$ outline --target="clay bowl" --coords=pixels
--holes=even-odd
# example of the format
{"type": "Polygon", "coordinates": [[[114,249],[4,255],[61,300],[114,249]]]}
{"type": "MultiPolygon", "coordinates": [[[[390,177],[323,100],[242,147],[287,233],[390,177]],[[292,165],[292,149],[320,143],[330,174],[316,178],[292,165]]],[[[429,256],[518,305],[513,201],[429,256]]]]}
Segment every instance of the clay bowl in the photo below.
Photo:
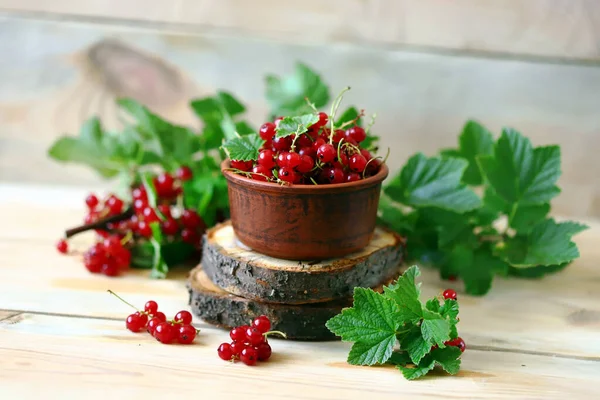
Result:
{"type": "Polygon", "coordinates": [[[384,163],[376,175],[363,180],[347,183],[324,185],[298,185],[284,186],[274,183],[254,180],[227,170],[231,166],[228,159],[221,164],[221,169],[228,183],[231,221],[236,236],[241,243],[257,252],[274,257],[291,260],[320,260],[343,256],[357,251],[365,247],[371,240],[376,224],[378,206],[382,182],[388,175],[389,169],[384,163]]]}

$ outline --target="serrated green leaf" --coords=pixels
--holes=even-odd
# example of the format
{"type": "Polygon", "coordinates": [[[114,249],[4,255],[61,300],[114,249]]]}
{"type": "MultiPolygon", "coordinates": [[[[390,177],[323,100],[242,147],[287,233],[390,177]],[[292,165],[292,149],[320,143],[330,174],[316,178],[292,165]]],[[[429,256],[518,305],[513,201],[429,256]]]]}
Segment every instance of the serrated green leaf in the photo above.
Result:
{"type": "Polygon", "coordinates": [[[514,229],[520,234],[528,234],[535,225],[545,219],[550,210],[550,204],[543,204],[539,205],[516,205],[516,211],[509,216],[509,226],[514,229]]]}
{"type": "Polygon", "coordinates": [[[387,362],[391,355],[396,341],[395,336],[390,336],[383,340],[375,342],[355,342],[350,351],[347,360],[351,365],[368,365],[381,364],[387,362]]]}
{"type": "Polygon", "coordinates": [[[475,209],[481,206],[481,200],[476,194],[460,182],[463,173],[468,164],[465,160],[453,158],[427,158],[421,152],[410,158],[399,174],[393,178],[383,191],[395,201],[414,207],[435,207],[460,213],[475,209]]]}
{"type": "Polygon", "coordinates": [[[421,323],[421,333],[424,339],[430,346],[437,345],[441,348],[446,346],[443,344],[450,339],[450,322],[439,314],[428,310],[423,311],[423,319],[421,323]]]}
{"type": "Polygon", "coordinates": [[[478,156],[477,160],[482,171],[498,195],[509,203],[518,203],[522,205],[534,205],[547,203],[554,197],[560,193],[560,189],[555,184],[561,174],[560,159],[560,148],[556,146],[550,146],[533,148],[529,139],[512,129],[504,129],[501,136],[496,143],[493,156],[478,156]]]}
{"type": "Polygon", "coordinates": [[[545,266],[537,266],[524,268],[516,267],[509,266],[508,274],[511,276],[515,276],[520,278],[533,279],[538,279],[543,277],[546,275],[554,273],[561,271],[571,263],[564,263],[564,264],[545,266]]]}
{"type": "Polygon", "coordinates": [[[301,63],[296,63],[294,73],[288,76],[283,77],[279,77],[272,75],[266,76],[266,98],[273,115],[298,115],[312,111],[305,99],[307,98],[318,108],[325,106],[329,101],[330,97],[328,88],[323,82],[320,76],[307,66],[301,63]]]}
{"type": "Polygon", "coordinates": [[[276,133],[275,137],[280,138],[289,136],[294,134],[299,135],[307,132],[308,128],[312,125],[319,121],[319,116],[313,113],[298,116],[288,117],[284,117],[279,123],[276,129],[276,133]]]}
{"type": "Polygon", "coordinates": [[[426,309],[435,313],[439,313],[440,307],[440,303],[438,298],[436,297],[433,298],[427,301],[425,307],[426,309]]]}
{"type": "Polygon", "coordinates": [[[415,278],[420,275],[418,267],[414,266],[410,266],[398,279],[395,283],[389,286],[384,286],[384,296],[392,300],[397,304],[399,311],[399,317],[403,321],[407,321],[416,322],[422,318],[423,313],[421,304],[419,300],[420,290],[420,284],[415,284],[415,278]]]}
{"type": "Polygon", "coordinates": [[[482,177],[476,159],[477,156],[484,155],[490,155],[493,153],[494,141],[492,134],[486,128],[476,121],[470,119],[464,126],[461,134],[459,137],[459,150],[452,152],[446,152],[445,155],[449,155],[461,157],[468,161],[468,167],[466,168],[462,177],[462,181],[469,185],[478,185],[482,184],[482,177]]]}
{"type": "Polygon", "coordinates": [[[259,149],[264,143],[264,139],[263,141],[257,133],[245,136],[237,137],[228,140],[223,143],[222,147],[231,160],[249,161],[258,159],[259,149]]]}
{"type": "Polygon", "coordinates": [[[570,262],[579,257],[579,252],[575,243],[570,240],[572,236],[589,228],[585,225],[573,222],[566,222],[556,223],[554,219],[550,218],[535,225],[527,236],[515,236],[496,248],[495,252],[513,267],[523,267],[546,266],[556,265],[570,262]]]}
{"type": "Polygon", "coordinates": [[[345,341],[357,341],[369,344],[374,344],[380,342],[388,341],[391,336],[395,337],[399,326],[401,322],[399,309],[395,302],[370,289],[360,288],[355,288],[354,293],[354,304],[352,308],[345,309],[338,315],[327,321],[326,326],[331,332],[340,337],[345,341]]]}
{"type": "Polygon", "coordinates": [[[358,110],[354,106],[350,106],[345,110],[344,111],[335,122],[335,126],[339,126],[345,123],[356,120],[356,125],[361,126],[362,128],[363,124],[362,118],[357,118],[360,114],[358,110]]]}
{"type": "Polygon", "coordinates": [[[420,327],[414,325],[407,334],[400,341],[400,348],[408,353],[410,358],[414,364],[419,364],[419,363],[431,349],[432,345],[427,342],[423,337],[420,327]]]}
{"type": "Polygon", "coordinates": [[[385,195],[381,195],[378,211],[379,217],[381,219],[381,223],[395,231],[401,234],[406,234],[414,231],[416,222],[418,217],[418,213],[404,213],[398,206],[398,204],[393,202],[385,195]]]}
{"type": "Polygon", "coordinates": [[[157,279],[162,279],[166,278],[169,269],[162,256],[162,249],[161,245],[163,241],[162,233],[158,222],[153,222],[149,224],[152,231],[152,236],[150,239],[154,252],[153,257],[152,269],[150,277],[157,279]]]}
{"type": "MultiPolygon", "coordinates": [[[[405,378],[411,380],[416,379],[425,375],[430,371],[433,370],[436,364],[441,366],[448,374],[454,375],[458,373],[460,369],[461,359],[460,361],[461,351],[456,347],[447,347],[433,350],[430,354],[423,358],[421,362],[416,365],[412,364],[407,364],[397,363],[397,367],[403,374],[405,378]]],[[[400,357],[395,359],[399,361],[403,361],[400,357]]]]}
{"type": "Polygon", "coordinates": [[[398,365],[397,367],[402,373],[405,378],[409,380],[414,380],[426,375],[429,371],[433,370],[435,366],[435,362],[431,356],[424,360],[418,365],[411,364],[407,365],[398,365]]]}

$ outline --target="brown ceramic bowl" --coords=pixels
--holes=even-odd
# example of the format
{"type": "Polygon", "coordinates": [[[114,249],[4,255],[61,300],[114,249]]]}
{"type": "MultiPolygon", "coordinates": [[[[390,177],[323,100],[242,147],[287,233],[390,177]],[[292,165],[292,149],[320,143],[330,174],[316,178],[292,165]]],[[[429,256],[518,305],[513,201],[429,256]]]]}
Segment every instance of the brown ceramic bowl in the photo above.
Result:
{"type": "Polygon", "coordinates": [[[274,183],[254,180],[227,170],[231,166],[228,159],[221,164],[222,171],[228,182],[228,188],[232,226],[239,241],[255,251],[269,256],[292,260],[319,260],[343,256],[357,251],[365,247],[371,239],[376,225],[377,212],[382,182],[388,175],[388,168],[384,163],[377,174],[364,180],[347,183],[323,185],[298,185],[284,186],[274,183]]]}

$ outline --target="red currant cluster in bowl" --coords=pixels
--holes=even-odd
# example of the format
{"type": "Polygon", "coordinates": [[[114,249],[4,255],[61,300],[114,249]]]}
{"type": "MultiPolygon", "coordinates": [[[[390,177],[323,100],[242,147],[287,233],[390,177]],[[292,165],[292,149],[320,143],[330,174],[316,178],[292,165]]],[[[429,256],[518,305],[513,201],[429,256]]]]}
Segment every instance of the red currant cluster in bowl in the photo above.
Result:
{"type": "Polygon", "coordinates": [[[245,364],[250,366],[254,365],[259,361],[266,361],[271,357],[272,351],[271,347],[267,340],[267,336],[271,334],[278,334],[286,337],[282,332],[274,331],[270,331],[271,323],[267,316],[262,315],[254,319],[250,325],[244,325],[230,329],[230,337],[232,341],[229,343],[223,343],[219,346],[217,351],[220,358],[226,361],[233,361],[240,360],[245,364]]]}
{"type": "Polygon", "coordinates": [[[260,127],[259,135],[265,142],[260,150],[256,161],[245,161],[231,160],[231,167],[255,180],[280,182],[291,184],[336,184],[357,181],[376,174],[380,169],[382,162],[379,158],[373,156],[369,150],[361,148],[361,144],[367,137],[366,131],[354,121],[342,128],[334,128],[333,132],[328,125],[329,117],[325,112],[319,112],[317,122],[310,126],[306,132],[277,138],[276,132],[279,124],[283,117],[279,117],[273,122],[266,122],[260,127]]]}
{"type": "MultiPolygon", "coordinates": [[[[162,312],[158,311],[158,305],[155,301],[151,300],[145,303],[144,311],[138,311],[130,315],[126,319],[126,328],[132,332],[137,333],[145,330],[153,336],[158,341],[164,344],[178,343],[183,344],[192,344],[199,330],[192,326],[192,314],[186,310],[179,311],[171,321],[167,321],[166,315],[162,312]]],[[[131,306],[130,304],[125,301],[113,292],[108,291],[122,301],[131,306]]]]}

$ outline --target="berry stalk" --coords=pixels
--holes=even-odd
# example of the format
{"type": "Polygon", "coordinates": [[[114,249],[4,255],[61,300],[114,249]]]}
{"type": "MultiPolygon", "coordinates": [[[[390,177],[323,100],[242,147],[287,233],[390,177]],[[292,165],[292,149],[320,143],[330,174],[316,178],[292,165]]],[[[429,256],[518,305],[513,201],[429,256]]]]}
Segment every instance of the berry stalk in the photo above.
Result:
{"type": "Polygon", "coordinates": [[[122,221],[131,218],[134,214],[134,209],[130,207],[122,213],[104,218],[89,224],[86,224],[69,229],[65,231],[65,237],[68,238],[87,231],[99,229],[100,230],[107,230],[107,225],[111,223],[122,221]]]}

